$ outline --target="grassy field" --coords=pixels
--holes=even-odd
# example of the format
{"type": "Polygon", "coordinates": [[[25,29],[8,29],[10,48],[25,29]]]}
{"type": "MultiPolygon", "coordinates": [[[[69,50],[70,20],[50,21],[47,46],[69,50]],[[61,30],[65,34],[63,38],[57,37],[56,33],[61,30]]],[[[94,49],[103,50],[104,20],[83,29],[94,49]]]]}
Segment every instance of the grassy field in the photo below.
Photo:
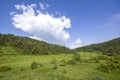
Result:
{"type": "Polygon", "coordinates": [[[7,66],[11,67],[11,70],[7,70],[7,71],[0,72],[0,80],[120,80],[120,74],[114,73],[108,73],[102,72],[97,69],[100,64],[103,63],[104,63],[105,60],[93,60],[99,56],[104,56],[100,53],[86,52],[79,52],[81,60],[81,62],[77,62],[76,64],[67,64],[68,61],[71,60],[73,55],[71,54],[52,55],[23,55],[23,53],[21,52],[17,52],[16,49],[9,47],[1,47],[0,52],[0,66],[7,66]],[[37,62],[38,66],[39,67],[35,69],[31,69],[31,65],[34,61],[37,62]],[[66,65],[62,65],[61,67],[62,61],[66,62],[66,65]],[[58,68],[55,68],[56,67],[58,68]]]}

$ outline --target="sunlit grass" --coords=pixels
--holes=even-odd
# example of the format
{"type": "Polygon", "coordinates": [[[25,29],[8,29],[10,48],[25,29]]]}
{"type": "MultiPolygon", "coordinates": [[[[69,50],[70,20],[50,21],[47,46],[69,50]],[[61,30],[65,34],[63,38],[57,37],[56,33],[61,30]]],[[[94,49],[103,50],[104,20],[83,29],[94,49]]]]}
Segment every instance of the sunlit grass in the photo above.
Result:
{"type": "MultiPolygon", "coordinates": [[[[12,50],[18,54],[12,47],[10,50],[11,55],[7,55],[8,53],[4,55],[1,52],[0,54],[3,56],[0,56],[0,66],[6,65],[11,67],[12,69],[8,71],[2,72],[0,72],[0,80],[119,80],[120,78],[119,74],[115,73],[105,73],[100,71],[96,69],[99,65],[101,62],[96,63],[92,62],[87,62],[89,59],[97,57],[102,55],[101,53],[89,52],[79,52],[80,56],[82,60],[82,62],[80,63],[78,62],[74,65],[72,65],[68,64],[64,66],[60,66],[61,62],[61,60],[65,60],[67,62],[69,60],[71,60],[73,55],[71,54],[50,55],[17,55],[12,54],[12,50]],[[39,63],[43,65],[41,66],[40,66],[36,69],[31,69],[31,67],[30,66],[33,61],[36,61],[39,65],[39,63]],[[53,68],[54,64],[51,64],[51,62],[54,58],[58,67],[58,69],[54,70],[53,68]],[[86,59],[86,63],[85,61],[86,59]]],[[[5,48],[0,51],[8,52],[8,46],[7,48],[3,47],[5,48]]]]}

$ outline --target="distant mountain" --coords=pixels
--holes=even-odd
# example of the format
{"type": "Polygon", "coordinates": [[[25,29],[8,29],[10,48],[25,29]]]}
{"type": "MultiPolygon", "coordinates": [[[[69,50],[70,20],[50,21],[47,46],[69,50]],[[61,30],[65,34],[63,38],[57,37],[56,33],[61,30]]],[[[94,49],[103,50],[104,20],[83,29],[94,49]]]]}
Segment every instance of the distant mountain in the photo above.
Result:
{"type": "Polygon", "coordinates": [[[93,51],[101,52],[108,55],[115,55],[119,54],[120,56],[120,38],[118,38],[105,42],[97,44],[94,44],[82,47],[78,48],[75,49],[75,51],[89,52],[95,52],[93,51]]]}
{"type": "Polygon", "coordinates": [[[33,39],[26,37],[15,36],[12,34],[0,34],[0,47],[5,46],[9,46],[14,47],[22,51],[26,54],[55,54],[68,53],[72,53],[72,50],[69,49],[63,46],[55,45],[46,43],[46,42],[33,39]]]}

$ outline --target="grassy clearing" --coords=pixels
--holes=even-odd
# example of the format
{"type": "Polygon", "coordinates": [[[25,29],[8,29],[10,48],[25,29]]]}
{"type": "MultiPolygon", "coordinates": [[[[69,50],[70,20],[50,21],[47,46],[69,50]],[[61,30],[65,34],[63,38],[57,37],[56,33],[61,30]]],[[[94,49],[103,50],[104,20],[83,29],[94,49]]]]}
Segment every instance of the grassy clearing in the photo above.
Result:
{"type": "Polygon", "coordinates": [[[63,66],[60,66],[61,62],[61,60],[65,60],[66,62],[72,59],[72,54],[50,55],[15,55],[19,52],[17,52],[12,48],[9,49],[9,47],[5,48],[5,47],[0,50],[3,53],[0,53],[1,57],[0,55],[0,66],[7,66],[11,67],[11,70],[6,71],[2,72],[0,72],[0,80],[120,80],[120,75],[116,73],[105,73],[100,71],[96,69],[101,63],[104,63],[104,60],[99,60],[99,62],[96,62],[93,60],[90,61],[90,59],[93,59],[97,57],[103,55],[99,53],[83,52],[81,52],[79,53],[82,61],[81,63],[77,62],[76,64],[72,65],[68,64],[63,66]],[[42,66],[38,65],[38,68],[36,69],[31,69],[31,65],[33,61],[37,62],[38,64],[42,64],[42,66]],[[51,62],[54,60],[58,68],[56,69],[52,68],[54,67],[54,63],[51,62]],[[10,52],[11,55],[6,55],[10,52]],[[2,54],[4,53],[5,55],[2,54]],[[7,51],[8,53],[6,53],[7,51]],[[15,54],[12,54],[13,53],[15,54]]]}

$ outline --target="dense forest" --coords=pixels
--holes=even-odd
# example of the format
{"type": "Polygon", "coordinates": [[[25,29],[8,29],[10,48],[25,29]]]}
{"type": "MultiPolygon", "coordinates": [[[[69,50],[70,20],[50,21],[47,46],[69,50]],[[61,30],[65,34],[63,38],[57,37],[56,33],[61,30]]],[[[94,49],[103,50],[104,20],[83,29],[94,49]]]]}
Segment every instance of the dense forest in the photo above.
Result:
{"type": "Polygon", "coordinates": [[[46,43],[46,42],[33,39],[26,37],[15,36],[12,34],[0,34],[0,47],[5,46],[9,46],[14,47],[21,50],[22,51],[26,54],[53,54],[68,53],[72,53],[73,51],[63,46],[62,46],[51,44],[46,43]]]}
{"type": "Polygon", "coordinates": [[[94,44],[82,47],[78,48],[75,49],[75,51],[89,52],[97,52],[95,51],[100,52],[101,52],[105,54],[110,55],[110,56],[119,54],[120,56],[120,38],[118,38],[105,42],[97,44],[94,44]]]}

